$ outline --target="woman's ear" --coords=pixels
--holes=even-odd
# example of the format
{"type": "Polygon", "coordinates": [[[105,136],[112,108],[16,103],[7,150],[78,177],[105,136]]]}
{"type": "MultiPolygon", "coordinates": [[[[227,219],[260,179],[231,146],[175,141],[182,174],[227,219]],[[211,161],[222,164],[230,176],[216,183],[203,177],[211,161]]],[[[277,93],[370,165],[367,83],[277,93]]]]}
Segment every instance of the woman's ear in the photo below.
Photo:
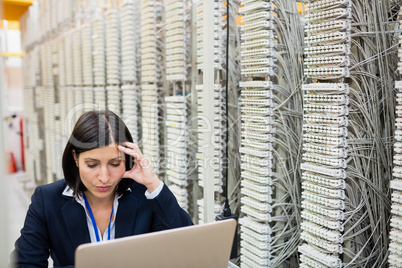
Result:
{"type": "Polygon", "coordinates": [[[74,149],[72,150],[72,154],[74,158],[77,168],[78,166],[78,158],[74,149]]]}

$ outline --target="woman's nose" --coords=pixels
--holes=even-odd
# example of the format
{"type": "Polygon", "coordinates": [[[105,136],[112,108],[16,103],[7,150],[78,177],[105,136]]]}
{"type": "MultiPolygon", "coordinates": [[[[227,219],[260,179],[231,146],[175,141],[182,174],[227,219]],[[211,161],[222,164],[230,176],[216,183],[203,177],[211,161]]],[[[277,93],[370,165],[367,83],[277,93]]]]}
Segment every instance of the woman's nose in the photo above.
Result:
{"type": "Polygon", "coordinates": [[[98,176],[98,179],[103,183],[107,183],[110,178],[109,172],[107,168],[108,167],[102,167],[100,170],[100,172],[98,176]]]}

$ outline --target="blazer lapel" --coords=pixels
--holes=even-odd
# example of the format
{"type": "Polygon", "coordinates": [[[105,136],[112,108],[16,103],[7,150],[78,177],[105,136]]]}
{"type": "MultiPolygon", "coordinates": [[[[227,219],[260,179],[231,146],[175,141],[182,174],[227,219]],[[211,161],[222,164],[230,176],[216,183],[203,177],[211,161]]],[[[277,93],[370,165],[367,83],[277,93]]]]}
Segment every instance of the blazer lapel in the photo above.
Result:
{"type": "Polygon", "coordinates": [[[79,245],[85,243],[91,243],[90,239],[85,212],[82,206],[75,201],[68,197],[68,200],[62,208],[62,214],[70,237],[75,249],[79,245]]]}
{"type": "Polygon", "coordinates": [[[115,224],[115,238],[119,238],[127,236],[130,236],[134,234],[134,228],[137,209],[138,204],[138,200],[131,194],[128,193],[124,195],[119,199],[119,204],[115,224]]]}

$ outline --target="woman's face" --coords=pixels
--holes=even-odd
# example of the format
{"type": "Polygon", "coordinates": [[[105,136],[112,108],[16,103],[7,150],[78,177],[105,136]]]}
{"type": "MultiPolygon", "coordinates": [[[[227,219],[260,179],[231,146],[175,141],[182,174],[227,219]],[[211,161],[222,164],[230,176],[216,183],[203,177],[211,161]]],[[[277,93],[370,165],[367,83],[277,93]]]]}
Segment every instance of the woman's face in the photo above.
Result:
{"type": "Polygon", "coordinates": [[[125,158],[122,152],[119,151],[116,144],[112,144],[107,146],[94,149],[81,153],[77,159],[73,153],[75,158],[78,163],[79,172],[81,180],[87,189],[88,190],[84,192],[88,199],[105,199],[113,197],[114,198],[115,191],[125,171],[125,158]]]}

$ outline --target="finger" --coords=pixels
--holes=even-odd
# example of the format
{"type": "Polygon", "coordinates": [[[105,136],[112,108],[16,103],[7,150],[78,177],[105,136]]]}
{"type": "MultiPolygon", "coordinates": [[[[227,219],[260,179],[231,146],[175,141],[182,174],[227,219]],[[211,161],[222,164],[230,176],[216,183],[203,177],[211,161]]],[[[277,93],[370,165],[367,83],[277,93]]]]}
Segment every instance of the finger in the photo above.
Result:
{"type": "Polygon", "coordinates": [[[138,145],[134,143],[128,142],[123,142],[122,145],[124,145],[124,146],[129,148],[133,150],[133,151],[141,156],[142,156],[142,153],[138,145]]]}
{"type": "Polygon", "coordinates": [[[130,173],[131,172],[127,171],[123,174],[122,178],[128,178],[132,179],[130,175],[130,173]]]}
{"type": "Polygon", "coordinates": [[[139,154],[132,149],[131,149],[127,147],[121,146],[123,145],[118,145],[118,149],[126,154],[134,157],[134,159],[138,161],[142,159],[144,157],[140,154],[139,154]]]}

